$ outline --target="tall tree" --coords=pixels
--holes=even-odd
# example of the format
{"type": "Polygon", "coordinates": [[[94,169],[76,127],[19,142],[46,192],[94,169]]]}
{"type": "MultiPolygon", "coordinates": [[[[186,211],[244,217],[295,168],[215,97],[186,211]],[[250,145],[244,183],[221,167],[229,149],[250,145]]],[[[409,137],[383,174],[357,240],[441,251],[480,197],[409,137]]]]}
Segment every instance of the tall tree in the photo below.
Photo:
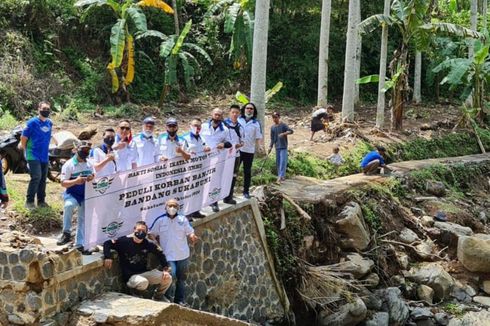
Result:
{"type": "MultiPolygon", "coordinates": [[[[377,108],[376,119],[376,127],[381,129],[384,125],[385,115],[385,91],[384,91],[386,75],[387,59],[388,33],[388,25],[383,23],[382,28],[381,46],[380,55],[379,81],[378,90],[377,108]]],[[[391,0],[384,0],[384,10],[383,12],[385,16],[390,16],[390,4],[391,0]]]]}
{"type": "MultiPolygon", "coordinates": [[[[362,38],[361,34],[357,31],[356,48],[356,54],[355,71],[355,75],[354,80],[360,79],[361,65],[362,43],[362,38]]],[[[359,102],[359,84],[355,82],[354,87],[354,105],[356,106],[359,102]]],[[[356,25],[357,25],[362,21],[361,16],[361,2],[359,2],[359,6],[357,8],[356,21],[356,25]]]]}
{"type": "Polygon", "coordinates": [[[317,105],[322,106],[326,106],[328,99],[328,66],[329,44],[330,25],[331,9],[331,0],[323,0],[322,4],[321,27],[320,34],[319,57],[318,87],[317,98],[317,105]]]}
{"type": "Polygon", "coordinates": [[[174,10],[174,21],[175,31],[175,35],[180,35],[180,21],[179,17],[177,0],[172,0],[172,6],[174,10]]]}
{"type": "Polygon", "coordinates": [[[414,86],[413,101],[418,104],[421,102],[421,84],[422,62],[422,52],[417,50],[415,54],[414,81],[414,86]]]}
{"type": "Polygon", "coordinates": [[[486,30],[488,25],[488,2],[487,0],[483,0],[482,5],[482,11],[483,25],[483,29],[486,30]]]}
{"type": "Polygon", "coordinates": [[[267,58],[268,33],[270,0],[257,0],[255,10],[255,19],[253,39],[252,64],[251,71],[251,100],[257,107],[259,120],[264,126],[265,106],[266,76],[267,58]]]}
{"type": "Polygon", "coordinates": [[[344,75],[343,95],[342,106],[342,120],[346,122],[351,122],[354,118],[354,104],[355,74],[356,46],[358,28],[356,22],[356,17],[358,12],[359,0],[349,0],[348,26],[347,33],[344,75]]]}
{"type": "MultiPolygon", "coordinates": [[[[471,30],[476,31],[477,31],[478,13],[478,0],[471,0],[470,19],[470,26],[471,30]]],[[[473,58],[474,52],[474,41],[470,39],[470,44],[468,48],[468,58],[473,58]]]]}

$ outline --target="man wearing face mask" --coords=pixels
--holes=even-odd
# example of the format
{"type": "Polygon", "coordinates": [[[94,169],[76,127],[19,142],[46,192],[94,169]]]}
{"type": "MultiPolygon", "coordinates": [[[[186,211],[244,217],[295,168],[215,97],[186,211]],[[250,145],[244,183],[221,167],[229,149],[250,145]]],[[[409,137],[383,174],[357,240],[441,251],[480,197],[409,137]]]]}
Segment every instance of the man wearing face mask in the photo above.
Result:
{"type": "Polygon", "coordinates": [[[120,121],[118,128],[118,132],[115,137],[115,142],[112,148],[115,153],[115,161],[117,168],[118,172],[123,171],[127,171],[136,168],[134,149],[132,145],[132,139],[131,128],[129,120],[124,120],[120,121]]]}
{"type": "Polygon", "coordinates": [[[156,152],[159,160],[164,161],[180,156],[185,160],[189,160],[190,156],[183,148],[184,144],[184,139],[177,134],[178,128],[178,124],[176,118],[169,118],[166,122],[166,133],[162,134],[158,137],[157,144],[156,152]]]}
{"type": "Polygon", "coordinates": [[[94,177],[92,164],[86,160],[90,155],[91,143],[84,141],[80,141],[77,146],[77,154],[75,155],[62,166],[61,179],[61,186],[65,188],[64,196],[63,228],[63,232],[56,244],[63,245],[71,241],[71,223],[75,207],[78,211],[77,227],[76,236],[75,247],[84,254],[91,254],[91,252],[83,248],[84,237],[84,233],[85,187],[85,183],[92,181],[94,177]]]}
{"type": "Polygon", "coordinates": [[[117,251],[120,267],[124,281],[130,290],[131,294],[139,296],[143,296],[149,285],[159,285],[153,295],[153,299],[159,301],[167,301],[164,295],[167,290],[172,284],[172,278],[169,272],[169,266],[166,258],[161,249],[155,244],[147,240],[148,227],[144,221],[138,221],[134,228],[134,233],[130,236],[125,236],[121,237],[116,240],[108,240],[103,243],[104,265],[107,268],[111,268],[113,263],[111,250],[117,251]],[[157,258],[163,271],[158,269],[148,270],[149,253],[153,253],[157,258]]]}
{"type": "Polygon", "coordinates": [[[110,175],[115,173],[116,171],[115,156],[112,147],[115,141],[115,132],[113,128],[108,128],[104,131],[103,140],[103,144],[95,148],[91,152],[91,160],[94,167],[96,177],[98,178],[110,175]]]}
{"type": "Polygon", "coordinates": [[[155,121],[152,117],[148,117],[143,120],[143,129],[141,133],[134,137],[133,141],[133,145],[135,150],[136,162],[137,167],[138,167],[155,163],[158,161],[156,150],[156,140],[153,134],[154,131],[155,121]]]}
{"type": "Polygon", "coordinates": [[[243,143],[242,139],[245,138],[245,132],[243,126],[238,122],[238,118],[240,115],[240,106],[235,104],[230,106],[229,113],[229,117],[224,120],[224,124],[228,127],[230,134],[231,144],[235,147],[236,151],[236,155],[234,167],[232,183],[229,195],[222,202],[233,205],[237,203],[235,199],[233,199],[234,189],[239,169],[240,163],[240,153],[239,148],[243,147],[243,143]]]}
{"type": "Polygon", "coordinates": [[[49,146],[53,124],[49,118],[50,112],[50,102],[43,101],[38,104],[38,116],[31,118],[27,123],[23,131],[18,147],[21,150],[25,151],[25,155],[29,168],[30,180],[27,192],[25,207],[30,210],[36,208],[34,201],[37,194],[37,205],[40,207],[47,206],[45,199],[46,180],[48,171],[49,159],[49,146]]]}
{"type": "MultiPolygon", "coordinates": [[[[230,134],[228,129],[223,122],[223,112],[220,108],[215,108],[212,112],[210,120],[204,124],[202,128],[201,135],[208,146],[212,149],[220,149],[228,148],[232,147],[231,141],[230,134]]],[[[219,208],[218,203],[214,203],[211,205],[213,212],[218,212],[219,208]]]]}
{"type": "Polygon", "coordinates": [[[171,269],[172,277],[176,280],[175,285],[174,303],[181,304],[185,304],[185,281],[187,276],[190,252],[188,240],[193,244],[198,240],[197,236],[194,234],[194,230],[185,216],[178,214],[179,205],[178,201],[174,199],[169,199],[166,204],[166,213],[155,219],[151,225],[150,230],[152,235],[156,236],[165,255],[169,263],[171,269]]]}

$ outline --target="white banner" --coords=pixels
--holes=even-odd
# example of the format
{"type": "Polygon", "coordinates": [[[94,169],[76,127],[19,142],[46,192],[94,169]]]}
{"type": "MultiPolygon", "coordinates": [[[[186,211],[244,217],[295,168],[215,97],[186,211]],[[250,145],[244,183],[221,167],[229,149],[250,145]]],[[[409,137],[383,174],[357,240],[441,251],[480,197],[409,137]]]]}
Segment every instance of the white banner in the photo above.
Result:
{"type": "Polygon", "coordinates": [[[135,222],[141,220],[145,220],[149,226],[155,218],[165,213],[165,202],[169,199],[176,198],[181,205],[179,213],[187,215],[224,198],[229,194],[232,180],[235,157],[235,149],[213,151],[206,153],[200,153],[185,162],[182,158],[178,158],[101,178],[85,185],[85,231],[84,248],[91,248],[107,240],[132,233],[135,222]]]}

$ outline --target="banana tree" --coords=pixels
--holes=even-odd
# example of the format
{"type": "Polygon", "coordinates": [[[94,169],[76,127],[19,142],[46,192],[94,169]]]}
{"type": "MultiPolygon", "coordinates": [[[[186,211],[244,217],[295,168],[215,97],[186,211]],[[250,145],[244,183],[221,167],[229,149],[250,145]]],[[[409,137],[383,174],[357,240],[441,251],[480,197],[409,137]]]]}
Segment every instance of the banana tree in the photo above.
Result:
{"type": "Polygon", "coordinates": [[[148,7],[157,8],[169,14],[173,14],[173,9],[167,4],[160,0],[143,0],[139,1],[129,0],[78,0],[75,4],[76,7],[85,7],[86,13],[90,12],[90,9],[96,6],[107,6],[111,8],[117,17],[117,21],[113,26],[111,30],[110,43],[111,62],[107,66],[108,71],[112,79],[112,92],[117,93],[121,88],[128,98],[130,96],[126,88],[133,82],[135,70],[134,49],[134,40],[146,36],[163,36],[160,32],[148,30],[147,25],[147,20],[142,8],[148,7]],[[136,31],[133,31],[129,24],[131,20],[136,31]]]}
{"type": "Polygon", "coordinates": [[[432,38],[439,34],[444,34],[462,37],[483,38],[483,35],[477,32],[458,25],[439,22],[426,22],[432,11],[432,2],[425,0],[394,0],[391,9],[391,15],[377,14],[366,19],[359,24],[359,29],[361,33],[368,33],[380,26],[386,25],[391,27],[395,27],[399,30],[401,37],[401,41],[398,47],[394,52],[392,60],[389,65],[391,77],[399,72],[400,74],[392,90],[392,128],[397,130],[402,129],[403,115],[405,103],[409,89],[408,79],[409,65],[408,57],[410,46],[414,46],[418,50],[423,50],[428,47],[432,38]]]}
{"type": "Polygon", "coordinates": [[[168,37],[164,37],[164,41],[160,44],[160,55],[165,61],[164,83],[159,102],[159,107],[162,107],[166,96],[172,86],[179,88],[179,79],[178,77],[179,67],[182,67],[184,84],[188,90],[192,87],[195,77],[199,76],[201,71],[199,62],[195,56],[189,51],[193,51],[199,54],[212,66],[213,62],[207,52],[199,46],[193,43],[185,42],[187,36],[192,26],[192,20],[189,20],[184,27],[179,35],[172,35],[168,37]]]}
{"type": "Polygon", "coordinates": [[[253,15],[251,11],[251,1],[247,0],[219,0],[209,8],[204,17],[205,21],[208,21],[212,19],[223,20],[224,18],[224,33],[231,34],[231,40],[228,53],[233,60],[233,64],[236,70],[244,67],[247,63],[251,63],[252,57],[253,30],[254,26],[253,19],[253,15]]]}
{"type": "Polygon", "coordinates": [[[445,60],[433,69],[433,72],[438,73],[442,71],[447,71],[447,75],[441,80],[441,85],[448,84],[452,91],[461,86],[464,87],[460,98],[465,101],[471,93],[472,103],[472,107],[475,111],[475,116],[478,121],[483,122],[486,117],[485,88],[490,84],[490,57],[489,53],[490,43],[484,45],[480,42],[475,42],[475,52],[472,58],[454,58],[445,60]]]}

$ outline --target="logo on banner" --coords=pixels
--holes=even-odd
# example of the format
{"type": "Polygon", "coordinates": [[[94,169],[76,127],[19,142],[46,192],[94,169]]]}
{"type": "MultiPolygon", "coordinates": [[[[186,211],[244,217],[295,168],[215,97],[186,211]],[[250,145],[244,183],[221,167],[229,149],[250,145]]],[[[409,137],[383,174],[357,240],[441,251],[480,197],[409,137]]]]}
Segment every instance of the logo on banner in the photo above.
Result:
{"type": "Polygon", "coordinates": [[[122,227],[123,223],[123,222],[114,221],[105,226],[106,227],[102,227],[102,231],[110,238],[114,238],[118,233],[119,229],[122,227]]]}
{"type": "Polygon", "coordinates": [[[221,188],[215,188],[210,192],[209,193],[209,199],[210,197],[213,201],[214,200],[218,198],[221,192],[221,188]]]}
{"type": "Polygon", "coordinates": [[[104,177],[102,178],[96,182],[92,183],[95,191],[99,192],[100,194],[104,194],[111,185],[114,178],[104,177]]]}

